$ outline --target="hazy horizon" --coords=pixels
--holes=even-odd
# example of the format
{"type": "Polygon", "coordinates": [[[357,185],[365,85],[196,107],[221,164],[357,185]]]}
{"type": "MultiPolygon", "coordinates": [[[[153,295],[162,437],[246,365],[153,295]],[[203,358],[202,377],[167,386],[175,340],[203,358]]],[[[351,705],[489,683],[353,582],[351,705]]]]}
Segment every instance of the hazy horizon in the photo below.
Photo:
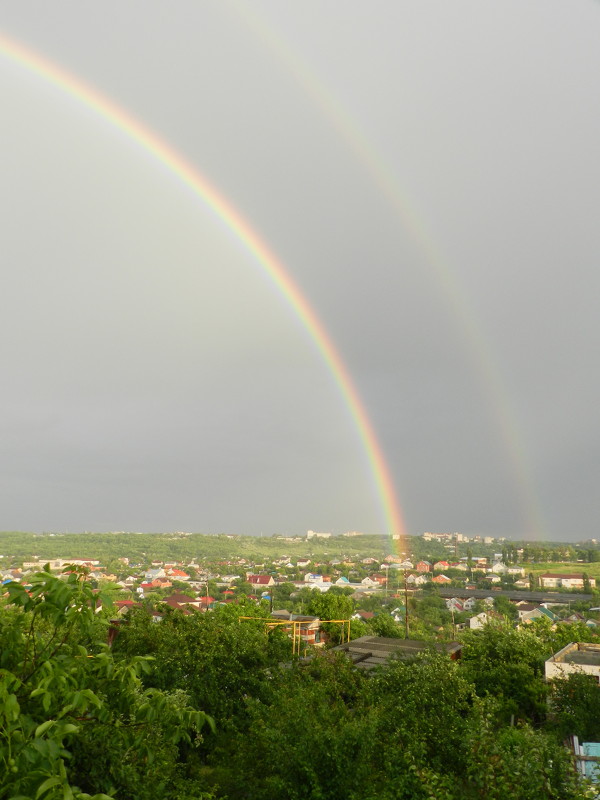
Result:
{"type": "MultiPolygon", "coordinates": [[[[32,531],[18,530],[16,531],[0,531],[0,534],[19,533],[41,536],[98,535],[155,535],[159,536],[168,535],[176,535],[189,536],[193,535],[262,538],[272,538],[283,536],[306,539],[306,532],[282,534],[277,532],[269,534],[234,531],[192,531],[170,530],[127,531],[73,530],[60,530],[52,531],[48,530],[32,531]]],[[[514,536],[497,535],[494,539],[503,539],[514,542],[525,542],[533,545],[549,543],[554,544],[585,544],[593,540],[598,541],[596,537],[541,539],[520,539],[514,536]]],[[[389,533],[361,531],[356,533],[363,536],[386,539],[396,544],[399,540],[393,540],[389,533]]],[[[324,531],[332,534],[332,538],[343,538],[347,532],[336,533],[329,531],[324,531]]],[[[472,537],[477,536],[483,538],[490,535],[482,533],[480,534],[465,534],[472,537]]],[[[407,536],[422,537],[424,532],[413,534],[407,534],[407,536]]],[[[431,531],[428,533],[457,533],[446,531],[431,531]]],[[[328,540],[308,539],[306,541],[318,541],[322,544],[328,540]]],[[[459,546],[463,547],[468,543],[462,542],[459,546]]],[[[349,545],[352,541],[352,537],[348,537],[349,545]]]]}

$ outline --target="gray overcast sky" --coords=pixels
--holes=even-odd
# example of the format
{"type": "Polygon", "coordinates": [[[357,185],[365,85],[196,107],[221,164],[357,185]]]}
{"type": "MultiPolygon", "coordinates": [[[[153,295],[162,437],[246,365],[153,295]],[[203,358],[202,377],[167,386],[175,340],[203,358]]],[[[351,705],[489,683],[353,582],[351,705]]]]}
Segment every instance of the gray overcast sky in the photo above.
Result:
{"type": "MultiPolygon", "coordinates": [[[[384,450],[410,534],[430,530],[571,539],[597,536],[600,453],[599,295],[600,283],[600,4],[578,0],[331,2],[179,2],[55,0],[50,4],[21,0],[0,9],[0,31],[89,84],[143,122],[198,168],[242,214],[282,261],[322,320],[352,375],[384,450]]],[[[0,426],[1,530],[180,530],[251,533],[384,530],[381,507],[359,438],[337,386],[307,332],[247,251],[202,202],[142,148],[84,105],[1,55],[0,208],[2,223],[0,310],[2,381],[0,426]]]]}

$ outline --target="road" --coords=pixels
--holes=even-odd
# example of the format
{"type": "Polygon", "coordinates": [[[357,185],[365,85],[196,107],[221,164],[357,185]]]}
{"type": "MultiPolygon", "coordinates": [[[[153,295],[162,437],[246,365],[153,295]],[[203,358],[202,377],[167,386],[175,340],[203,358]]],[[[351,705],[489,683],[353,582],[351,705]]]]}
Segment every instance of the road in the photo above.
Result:
{"type": "Polygon", "coordinates": [[[593,598],[592,594],[575,593],[543,592],[490,590],[471,590],[452,588],[442,588],[439,589],[440,596],[447,598],[453,597],[462,598],[473,597],[477,599],[482,599],[488,597],[504,596],[511,600],[517,601],[522,600],[533,603],[550,602],[567,604],[577,602],[590,602],[593,598]]]}

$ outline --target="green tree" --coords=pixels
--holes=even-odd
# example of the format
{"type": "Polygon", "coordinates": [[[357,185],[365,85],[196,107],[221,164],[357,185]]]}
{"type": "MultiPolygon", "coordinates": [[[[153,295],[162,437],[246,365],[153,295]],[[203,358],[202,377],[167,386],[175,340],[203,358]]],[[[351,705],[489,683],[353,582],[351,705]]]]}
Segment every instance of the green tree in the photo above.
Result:
{"type": "Polygon", "coordinates": [[[583,591],[586,593],[590,593],[591,589],[590,583],[589,576],[587,572],[583,572],[583,591]]]}
{"type": "MultiPolygon", "coordinates": [[[[312,592],[305,613],[319,617],[322,620],[349,620],[355,609],[355,603],[349,596],[342,594],[331,594],[330,592],[322,593],[317,590],[312,592]]],[[[331,642],[337,644],[345,634],[343,623],[334,622],[322,624],[322,628],[331,638],[331,642]]]]}
{"type": "MultiPolygon", "coordinates": [[[[270,618],[268,604],[257,606],[251,603],[235,605],[230,604],[206,613],[196,612],[186,615],[178,610],[167,609],[160,624],[156,624],[144,610],[133,610],[130,614],[130,621],[119,634],[113,646],[115,653],[131,657],[152,653],[153,657],[150,668],[144,675],[144,686],[165,691],[185,691],[195,707],[201,708],[215,719],[219,736],[228,736],[230,727],[240,723],[240,712],[244,705],[243,698],[248,696],[263,697],[270,687],[267,670],[291,657],[291,640],[278,628],[269,630],[267,623],[270,618]]],[[[217,741],[212,739],[205,744],[210,749],[217,741]]]]}
{"type": "Polygon", "coordinates": [[[548,655],[548,646],[529,625],[526,629],[515,629],[509,625],[487,625],[482,630],[464,631],[462,635],[463,646],[461,663],[466,677],[474,683],[478,696],[483,697],[491,696],[497,698],[504,722],[512,717],[529,721],[539,721],[545,718],[546,686],[543,679],[543,664],[548,655]]]}
{"type": "Polygon", "coordinates": [[[550,726],[555,729],[561,739],[575,734],[583,741],[600,741],[600,688],[594,676],[580,673],[556,680],[551,683],[550,698],[551,717],[550,726]]]}
{"type": "Polygon", "coordinates": [[[403,638],[405,634],[404,627],[397,623],[390,614],[384,613],[380,613],[369,622],[373,633],[379,636],[393,638],[403,638]]]}
{"type": "Polygon", "coordinates": [[[535,573],[531,572],[528,577],[529,577],[529,589],[533,592],[539,590],[539,578],[535,573]]]}
{"type": "Polygon", "coordinates": [[[8,585],[9,607],[0,609],[0,632],[3,645],[0,658],[0,798],[34,797],[38,800],[59,798],[109,797],[115,793],[133,799],[165,797],[166,782],[176,777],[178,744],[191,741],[208,719],[205,714],[190,707],[184,694],[171,695],[143,688],[140,677],[149,661],[142,657],[116,661],[106,644],[107,623],[97,612],[98,602],[108,598],[94,594],[81,571],[73,570],[62,580],[46,571],[32,576],[30,591],[16,583],[8,585]]]}
{"type": "Polygon", "coordinates": [[[465,797],[481,800],[562,800],[583,800],[588,796],[574,769],[568,750],[546,734],[527,725],[504,727],[498,725],[498,715],[502,716],[502,711],[495,702],[476,703],[468,733],[465,739],[468,754],[467,771],[469,789],[465,797]]]}
{"type": "Polygon", "coordinates": [[[498,596],[494,598],[494,606],[496,611],[504,616],[508,620],[516,620],[518,617],[518,611],[515,605],[508,600],[508,598],[503,596],[498,596]]]}

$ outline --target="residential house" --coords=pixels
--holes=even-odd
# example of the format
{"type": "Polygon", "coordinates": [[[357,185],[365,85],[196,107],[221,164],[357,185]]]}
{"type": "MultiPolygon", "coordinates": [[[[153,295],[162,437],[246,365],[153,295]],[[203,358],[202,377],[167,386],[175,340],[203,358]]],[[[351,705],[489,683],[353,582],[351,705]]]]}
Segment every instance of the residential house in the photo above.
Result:
{"type": "MultiPolygon", "coordinates": [[[[584,588],[584,573],[545,573],[539,576],[542,588],[555,588],[580,589],[584,588]]],[[[590,588],[594,588],[597,584],[593,577],[588,578],[590,588]]]]}
{"type": "Polygon", "coordinates": [[[574,624],[579,622],[583,622],[586,620],[585,619],[581,614],[577,613],[573,613],[567,617],[563,620],[564,622],[574,624]]]}
{"type": "Polygon", "coordinates": [[[167,571],[168,576],[171,580],[186,581],[190,581],[190,576],[186,572],[178,568],[172,568],[167,571]]]}
{"type": "Polygon", "coordinates": [[[168,588],[172,585],[171,582],[166,579],[159,579],[161,578],[150,581],[145,581],[141,583],[139,588],[142,592],[147,591],[151,591],[152,589],[163,588],[168,588]]]}
{"type": "Polygon", "coordinates": [[[469,629],[482,629],[484,626],[493,622],[504,622],[504,617],[491,609],[480,613],[469,619],[469,629]]]}
{"type": "Polygon", "coordinates": [[[130,600],[123,600],[121,601],[116,601],[114,605],[116,614],[118,618],[125,616],[132,608],[137,607],[142,607],[141,603],[130,600]]]}
{"type": "MultiPolygon", "coordinates": [[[[172,608],[180,610],[187,611],[192,608],[197,609],[201,607],[203,600],[207,606],[206,602],[207,598],[199,598],[181,593],[175,593],[165,598],[164,602],[172,608]]],[[[214,603],[214,597],[209,599],[214,603]]]]}
{"type": "Polygon", "coordinates": [[[451,579],[444,575],[443,573],[432,578],[432,582],[436,584],[447,584],[451,583],[451,579]]]}
{"type": "Polygon", "coordinates": [[[375,580],[374,580],[370,577],[365,577],[361,582],[362,586],[372,588],[379,587],[380,584],[375,580]]]}
{"type": "Polygon", "coordinates": [[[306,582],[314,583],[318,582],[322,582],[323,576],[317,573],[307,572],[304,576],[303,580],[306,582]]]}
{"type": "Polygon", "coordinates": [[[275,585],[275,581],[273,576],[269,575],[259,574],[252,574],[248,576],[247,581],[249,583],[256,589],[260,588],[264,589],[271,586],[275,585]]]}
{"type": "Polygon", "coordinates": [[[388,581],[387,575],[383,575],[375,573],[370,576],[369,577],[379,585],[381,586],[385,586],[388,581]]]}
{"type": "Polygon", "coordinates": [[[231,584],[235,581],[240,579],[241,576],[237,575],[231,575],[227,574],[229,575],[224,575],[221,577],[221,581],[226,584],[231,584]]]}
{"type": "Polygon", "coordinates": [[[80,566],[89,568],[98,567],[101,561],[92,559],[72,558],[67,559],[61,559],[62,563],[61,567],[62,566],[69,565],[80,566]]]}
{"type": "Polygon", "coordinates": [[[523,616],[539,607],[534,604],[528,603],[525,601],[519,601],[516,605],[518,612],[519,620],[521,620],[523,616]]]}
{"type": "Polygon", "coordinates": [[[442,560],[441,561],[435,562],[433,565],[433,571],[438,571],[442,572],[447,569],[450,568],[450,563],[446,561],[442,560]]]}
{"type": "Polygon", "coordinates": [[[166,573],[162,566],[147,570],[144,576],[146,582],[150,583],[154,580],[160,578],[166,578],[166,573]]]}
{"type": "Polygon", "coordinates": [[[519,618],[522,623],[529,623],[534,620],[544,618],[548,619],[554,624],[559,618],[551,611],[547,607],[540,606],[523,612],[522,607],[519,610],[519,618]]]}
{"type": "Polygon", "coordinates": [[[412,574],[407,576],[406,581],[407,586],[421,586],[429,582],[429,578],[425,574],[421,574],[417,575],[412,574]]]}
{"type": "Polygon", "coordinates": [[[361,609],[359,609],[352,615],[351,619],[360,620],[365,621],[373,619],[375,617],[375,613],[361,609]]]}
{"type": "Polygon", "coordinates": [[[425,560],[420,560],[422,561],[417,562],[416,567],[417,572],[422,573],[430,572],[432,569],[432,565],[429,561],[425,560]]]}

